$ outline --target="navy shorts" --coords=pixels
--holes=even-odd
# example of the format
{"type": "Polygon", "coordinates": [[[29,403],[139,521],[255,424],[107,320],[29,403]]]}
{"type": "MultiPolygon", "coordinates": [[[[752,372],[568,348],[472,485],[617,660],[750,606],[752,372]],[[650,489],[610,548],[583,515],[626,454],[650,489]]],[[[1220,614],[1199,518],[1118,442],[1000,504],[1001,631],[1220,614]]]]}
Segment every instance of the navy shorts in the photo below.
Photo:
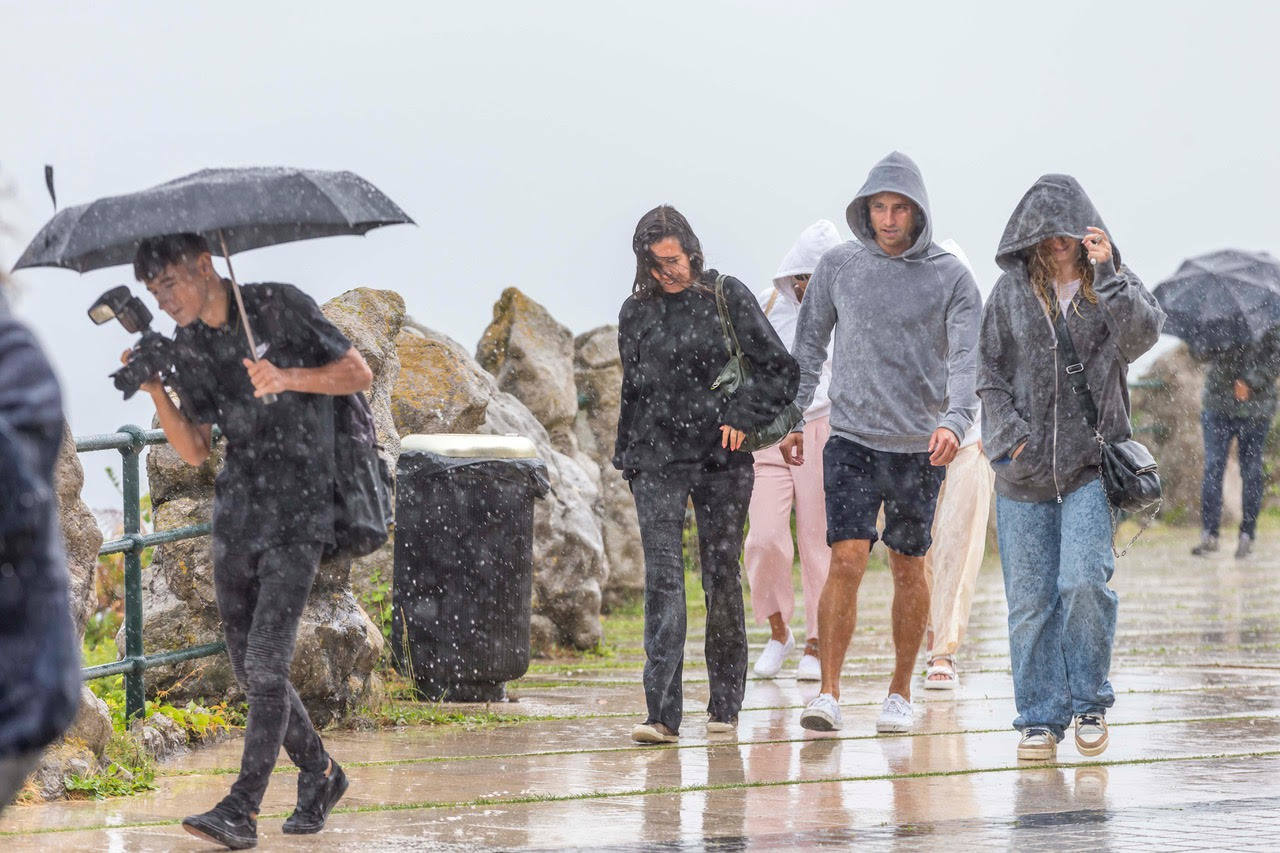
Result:
{"type": "Polygon", "coordinates": [[[882,504],[885,512],[884,544],[892,550],[908,556],[925,556],[931,544],[931,532],[939,491],[945,476],[945,466],[931,466],[928,453],[898,453],[875,450],[833,434],[823,448],[824,481],[828,545],[844,540],[869,540],[873,546],[879,537],[876,522],[882,504]]]}

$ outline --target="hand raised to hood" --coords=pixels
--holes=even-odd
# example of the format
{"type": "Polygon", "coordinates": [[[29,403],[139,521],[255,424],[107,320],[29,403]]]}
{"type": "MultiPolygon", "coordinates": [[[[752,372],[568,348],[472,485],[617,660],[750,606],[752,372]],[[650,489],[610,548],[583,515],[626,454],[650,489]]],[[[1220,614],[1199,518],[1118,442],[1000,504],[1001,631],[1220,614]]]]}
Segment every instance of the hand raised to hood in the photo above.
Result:
{"type": "Polygon", "coordinates": [[[1102,229],[1090,226],[1086,228],[1086,235],[1081,242],[1086,249],[1087,255],[1092,265],[1111,260],[1113,255],[1111,245],[1108,237],[1102,229]]]}

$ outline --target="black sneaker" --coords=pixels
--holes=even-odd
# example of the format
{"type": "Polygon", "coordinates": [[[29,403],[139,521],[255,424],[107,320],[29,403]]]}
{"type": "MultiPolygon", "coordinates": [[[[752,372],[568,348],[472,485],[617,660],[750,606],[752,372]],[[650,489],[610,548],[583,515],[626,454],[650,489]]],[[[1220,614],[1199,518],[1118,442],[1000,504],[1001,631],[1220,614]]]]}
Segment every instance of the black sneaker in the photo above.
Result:
{"type": "Polygon", "coordinates": [[[310,834],[319,832],[324,826],[330,811],[345,793],[349,785],[347,777],[338,763],[330,758],[331,767],[330,774],[299,772],[297,788],[297,804],[291,816],[285,820],[281,831],[287,834],[310,834]]]}
{"type": "Polygon", "coordinates": [[[1202,532],[1201,542],[1191,549],[1191,553],[1196,556],[1203,556],[1217,551],[1219,547],[1219,539],[1217,535],[1206,532],[1202,532]]]}
{"type": "Polygon", "coordinates": [[[220,844],[230,849],[243,849],[255,847],[257,843],[256,820],[253,815],[245,813],[235,801],[227,797],[211,810],[204,813],[184,818],[182,825],[187,832],[199,838],[220,844]]]}

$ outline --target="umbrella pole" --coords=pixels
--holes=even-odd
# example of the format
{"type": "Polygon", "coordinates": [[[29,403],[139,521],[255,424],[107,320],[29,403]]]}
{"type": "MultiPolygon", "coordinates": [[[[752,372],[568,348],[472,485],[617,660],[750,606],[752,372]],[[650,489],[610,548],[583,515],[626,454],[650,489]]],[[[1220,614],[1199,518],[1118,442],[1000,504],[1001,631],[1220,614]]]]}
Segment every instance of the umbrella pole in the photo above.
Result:
{"type": "MultiPolygon", "coordinates": [[[[230,256],[223,232],[219,228],[218,235],[220,244],[232,284],[232,291],[238,312],[244,329],[252,359],[257,362],[259,358],[256,342],[248,320],[239,286],[235,276],[230,256]]],[[[261,398],[264,404],[270,404],[277,401],[277,394],[267,394],[261,398]]]]}

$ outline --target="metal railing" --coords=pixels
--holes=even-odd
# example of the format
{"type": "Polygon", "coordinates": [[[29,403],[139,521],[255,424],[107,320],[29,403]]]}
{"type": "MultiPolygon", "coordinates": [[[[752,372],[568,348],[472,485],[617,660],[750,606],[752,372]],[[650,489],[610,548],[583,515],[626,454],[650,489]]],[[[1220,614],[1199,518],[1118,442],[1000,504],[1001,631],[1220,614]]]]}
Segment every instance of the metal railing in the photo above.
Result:
{"type": "Polygon", "coordinates": [[[124,554],[125,650],[123,658],[114,662],[85,668],[81,675],[84,681],[122,674],[125,680],[126,720],[143,717],[145,710],[143,673],[150,668],[218,654],[226,649],[222,641],[150,655],[144,655],[142,599],[142,554],[147,547],[208,535],[212,529],[209,523],[187,526],[149,534],[141,534],[140,455],[145,446],[168,443],[162,430],[143,430],[135,425],[125,425],[113,433],[80,437],[75,440],[77,453],[118,449],[122,458],[123,534],[120,538],[103,542],[98,555],[124,554]]]}

